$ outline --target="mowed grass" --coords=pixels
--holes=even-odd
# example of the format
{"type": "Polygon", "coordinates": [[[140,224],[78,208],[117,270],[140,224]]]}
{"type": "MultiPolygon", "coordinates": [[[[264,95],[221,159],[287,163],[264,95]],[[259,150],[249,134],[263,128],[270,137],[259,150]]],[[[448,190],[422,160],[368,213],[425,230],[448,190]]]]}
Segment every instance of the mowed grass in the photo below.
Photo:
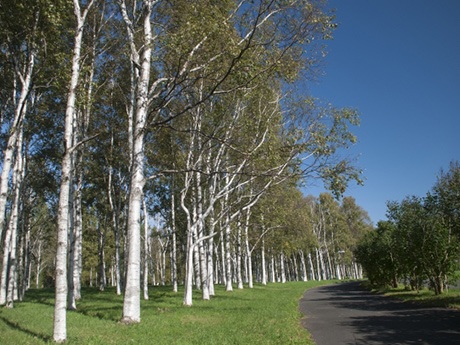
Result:
{"type": "MultiPolygon", "coordinates": [[[[78,304],[78,311],[67,312],[67,344],[201,344],[311,344],[308,332],[302,328],[300,321],[303,316],[298,309],[299,300],[306,289],[332,282],[295,282],[271,284],[265,286],[257,285],[252,289],[235,290],[231,292],[224,291],[223,287],[216,286],[216,294],[211,301],[202,301],[199,290],[194,293],[194,304],[191,308],[182,305],[182,291],[173,294],[170,287],[151,287],[148,301],[141,300],[141,324],[125,325],[119,322],[122,314],[122,297],[116,295],[112,289],[108,289],[104,292],[89,288],[82,291],[82,299],[78,304]]],[[[17,302],[14,309],[0,308],[0,344],[41,344],[52,343],[54,291],[50,290],[29,290],[23,302],[17,302]]]]}

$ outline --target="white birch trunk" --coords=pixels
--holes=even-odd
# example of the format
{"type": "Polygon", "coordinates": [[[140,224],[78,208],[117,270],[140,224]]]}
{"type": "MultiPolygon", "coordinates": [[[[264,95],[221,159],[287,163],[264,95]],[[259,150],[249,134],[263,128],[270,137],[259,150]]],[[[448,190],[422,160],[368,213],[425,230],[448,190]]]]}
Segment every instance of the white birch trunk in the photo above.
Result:
{"type": "Polygon", "coordinates": [[[250,208],[247,209],[245,224],[244,227],[244,232],[245,248],[247,259],[247,274],[248,286],[249,288],[253,288],[253,283],[252,262],[252,251],[250,248],[249,240],[249,236],[248,231],[249,233],[250,213],[250,208]]]}
{"type": "Polygon", "coordinates": [[[199,225],[197,219],[198,219],[197,208],[197,198],[192,196],[191,200],[193,213],[192,220],[192,224],[190,230],[192,234],[193,242],[192,240],[193,250],[193,258],[194,256],[193,263],[194,271],[195,287],[197,290],[201,290],[201,281],[200,258],[198,246],[197,247],[198,229],[199,225]]]}
{"type": "Polygon", "coordinates": [[[61,181],[59,199],[57,227],[56,274],[55,272],[55,299],[54,318],[53,339],[57,342],[65,342],[67,337],[66,316],[66,306],[68,289],[67,282],[67,252],[68,230],[69,210],[71,174],[72,170],[72,151],[75,149],[72,147],[73,131],[73,123],[78,85],[81,65],[81,49],[83,33],[83,29],[87,14],[94,1],[92,0],[88,3],[85,10],[81,12],[80,5],[78,0],[73,0],[74,10],[77,22],[74,39],[74,46],[72,60],[72,68],[65,114],[65,125],[64,142],[65,152],[62,161],[61,181]]]}
{"type": "Polygon", "coordinates": [[[193,270],[195,285],[196,290],[201,290],[201,272],[199,251],[197,243],[197,228],[194,224],[191,228],[193,239],[192,243],[193,243],[193,270]]]}
{"type": "MultiPolygon", "coordinates": [[[[5,213],[7,202],[9,183],[8,185],[10,172],[14,162],[13,156],[15,151],[18,146],[17,143],[20,132],[22,132],[22,125],[27,112],[27,98],[32,87],[32,78],[35,65],[36,52],[34,47],[30,47],[29,57],[27,61],[27,66],[24,68],[25,74],[24,76],[19,70],[15,72],[19,74],[19,78],[21,81],[21,89],[18,100],[15,104],[15,112],[13,122],[11,127],[6,149],[5,149],[2,167],[2,172],[0,178],[0,240],[2,237],[3,230],[5,223],[5,213]]],[[[14,90],[14,95],[16,98],[16,90],[14,90]]]]}
{"type": "Polygon", "coordinates": [[[106,286],[106,276],[105,253],[105,233],[98,222],[97,221],[98,239],[98,255],[99,259],[98,272],[99,272],[98,277],[98,283],[99,289],[100,291],[104,291],[106,286]]]}
{"type": "MultiPolygon", "coordinates": [[[[143,46],[142,55],[140,63],[140,75],[137,89],[136,108],[133,133],[132,168],[129,195],[128,229],[127,233],[128,251],[126,274],[126,284],[124,293],[122,322],[127,323],[140,323],[140,271],[141,267],[140,252],[141,243],[140,236],[141,205],[143,197],[143,188],[145,183],[144,174],[144,132],[148,113],[149,99],[148,95],[150,78],[152,45],[151,47],[152,38],[150,17],[152,9],[152,0],[143,2],[144,17],[143,20],[143,46]]],[[[132,34],[129,28],[131,24],[127,15],[124,0],[121,5],[124,19],[128,29],[128,35],[132,34]]],[[[134,36],[130,37],[132,47],[131,56],[137,55],[137,51],[134,48],[134,36]]]]}
{"type": "Polygon", "coordinates": [[[261,244],[261,281],[262,285],[267,285],[267,276],[266,267],[265,248],[265,242],[264,235],[262,235],[261,244]]]}
{"type": "Polygon", "coordinates": [[[280,257],[280,277],[281,283],[286,283],[286,279],[285,264],[285,256],[283,252],[281,252],[280,257]]]}
{"type": "Polygon", "coordinates": [[[18,268],[17,263],[17,245],[19,221],[20,204],[22,185],[25,171],[24,170],[24,159],[22,150],[23,142],[23,131],[22,126],[18,137],[16,158],[13,181],[14,193],[14,197],[13,208],[11,214],[9,227],[11,227],[11,242],[9,266],[9,271],[6,307],[9,308],[13,308],[14,304],[14,300],[17,300],[17,277],[18,279],[17,270],[18,268]]]}
{"type": "MultiPolygon", "coordinates": [[[[70,182],[69,198],[70,202],[69,204],[68,235],[68,272],[67,280],[68,279],[67,309],[72,310],[76,310],[76,303],[74,293],[74,287],[73,276],[75,265],[75,257],[74,253],[75,247],[75,213],[76,191],[74,185],[75,173],[78,168],[75,163],[77,153],[74,149],[71,156],[71,161],[72,171],[69,178],[70,182]]],[[[73,128],[72,133],[73,133],[71,146],[74,146],[77,141],[78,130],[77,123],[77,111],[73,111],[73,128]]]]}
{"type": "MultiPolygon", "coordinates": [[[[107,191],[108,200],[112,216],[112,222],[114,234],[115,242],[115,278],[116,294],[120,296],[122,292],[121,275],[120,248],[120,235],[119,220],[118,207],[114,204],[113,195],[113,166],[109,166],[109,171],[107,191]]],[[[111,149],[113,146],[113,135],[111,138],[111,149]]]]}
{"type": "Polygon", "coordinates": [[[228,214],[227,213],[225,224],[225,254],[226,276],[226,291],[233,291],[232,282],[232,272],[231,251],[231,231],[230,222],[228,214]]]}
{"type": "MultiPolygon", "coordinates": [[[[73,256],[69,257],[70,265],[69,263],[69,278],[68,309],[76,309],[76,301],[81,299],[81,276],[83,267],[82,262],[83,244],[82,240],[83,234],[82,209],[83,168],[83,151],[75,152],[76,165],[75,170],[76,187],[73,193],[73,241],[71,251],[73,256]]],[[[77,113],[74,111],[74,128],[76,129],[74,133],[74,145],[77,141],[86,137],[91,111],[93,87],[93,82],[95,69],[96,49],[96,42],[92,47],[92,59],[90,64],[89,73],[86,83],[86,99],[81,118],[81,123],[78,123],[77,113]]],[[[93,31],[93,41],[97,42],[96,34],[96,30],[93,31]]]]}
{"type": "Polygon", "coordinates": [[[276,271],[275,262],[275,258],[273,254],[271,254],[270,257],[270,263],[271,261],[270,268],[270,282],[275,283],[276,281],[276,271]]]}
{"type": "Polygon", "coordinates": [[[323,253],[321,249],[319,251],[319,259],[321,270],[322,280],[327,280],[328,278],[327,267],[323,253]]]}
{"type": "Polygon", "coordinates": [[[298,267],[297,258],[295,254],[294,253],[291,257],[292,266],[291,269],[292,274],[290,278],[290,281],[294,280],[297,281],[299,280],[298,275],[299,277],[299,271],[298,267]]]}
{"type": "Polygon", "coordinates": [[[177,244],[176,235],[175,212],[175,207],[174,184],[174,179],[172,184],[171,199],[171,231],[172,241],[171,246],[172,244],[171,255],[171,276],[173,288],[173,292],[178,292],[177,273],[177,244]]]}
{"type": "Polygon", "coordinates": [[[334,275],[334,270],[330,256],[329,251],[325,243],[325,248],[327,273],[327,279],[332,279],[334,275]]]}
{"type": "Polygon", "coordinates": [[[148,290],[149,262],[149,242],[148,223],[149,221],[148,214],[145,201],[145,197],[143,201],[144,219],[144,256],[143,260],[144,264],[143,279],[143,292],[144,300],[148,300],[149,298],[148,290]]]}
{"type": "Polygon", "coordinates": [[[317,275],[315,274],[315,270],[312,259],[311,254],[311,252],[309,252],[308,255],[308,261],[310,269],[311,275],[311,279],[313,280],[317,280],[317,275]]]}
{"type": "MultiPolygon", "coordinates": [[[[186,306],[191,306],[193,302],[192,292],[193,280],[192,268],[193,264],[193,247],[191,244],[190,247],[187,244],[186,266],[186,270],[188,274],[186,274],[184,297],[183,304],[186,306]]],[[[191,234],[189,234],[188,237],[188,241],[191,241],[191,234]]]]}
{"type": "Polygon", "coordinates": [[[75,258],[73,274],[72,278],[73,282],[73,286],[74,290],[73,293],[75,300],[81,300],[81,285],[82,263],[82,244],[83,246],[82,237],[83,232],[82,223],[82,181],[83,178],[81,170],[77,179],[77,186],[75,202],[74,208],[75,212],[74,220],[75,232],[74,254],[75,258]]]}
{"type": "Polygon", "coordinates": [[[38,246],[36,261],[36,267],[35,286],[36,288],[40,288],[40,281],[41,267],[42,241],[40,240],[39,239],[38,246]]]}
{"type": "Polygon", "coordinates": [[[299,250],[300,261],[301,269],[301,278],[304,282],[308,281],[308,277],[306,265],[305,256],[303,251],[301,250],[299,250]]]}
{"type": "Polygon", "coordinates": [[[23,174],[23,163],[22,148],[23,130],[21,125],[19,129],[18,139],[16,145],[16,155],[15,164],[13,172],[13,179],[12,183],[14,192],[13,196],[11,213],[6,232],[3,250],[3,262],[0,280],[0,305],[5,305],[9,308],[12,308],[14,299],[12,295],[13,291],[17,264],[16,262],[17,258],[17,237],[19,217],[19,210],[20,196],[23,174]]]}
{"type": "Polygon", "coordinates": [[[242,261],[242,257],[241,236],[241,223],[242,222],[238,221],[237,226],[237,241],[236,260],[237,288],[239,289],[243,289],[242,268],[242,264],[241,266],[242,261]]]}
{"type": "MultiPolygon", "coordinates": [[[[208,283],[209,293],[210,297],[215,295],[214,280],[215,276],[214,269],[214,261],[213,257],[214,247],[214,239],[215,238],[211,237],[208,242],[207,251],[206,250],[207,260],[207,264],[208,262],[207,268],[208,280],[207,278],[208,283]]],[[[214,228],[210,229],[211,233],[213,233],[214,229],[212,229],[214,228]]],[[[212,217],[211,222],[215,221],[212,217]]]]}
{"type": "Polygon", "coordinates": [[[225,248],[224,233],[222,230],[220,233],[220,244],[221,254],[220,259],[221,257],[221,281],[222,285],[226,286],[226,261],[225,248]]]}
{"type": "Polygon", "coordinates": [[[31,269],[30,250],[30,234],[31,230],[29,221],[23,225],[23,233],[21,237],[21,246],[20,255],[21,261],[18,266],[22,269],[21,285],[21,289],[20,293],[19,300],[22,301],[26,291],[30,288],[31,269]]]}
{"type": "MultiPolygon", "coordinates": [[[[192,291],[193,293],[193,258],[194,246],[192,224],[191,214],[190,214],[189,210],[185,204],[186,192],[188,190],[190,181],[189,174],[191,173],[185,172],[185,183],[184,187],[181,192],[181,207],[184,211],[186,215],[187,223],[187,241],[185,250],[186,250],[185,278],[184,285],[184,295],[183,304],[186,306],[192,306],[193,300],[192,291]]],[[[191,154],[189,153],[189,159],[191,154]]]]}

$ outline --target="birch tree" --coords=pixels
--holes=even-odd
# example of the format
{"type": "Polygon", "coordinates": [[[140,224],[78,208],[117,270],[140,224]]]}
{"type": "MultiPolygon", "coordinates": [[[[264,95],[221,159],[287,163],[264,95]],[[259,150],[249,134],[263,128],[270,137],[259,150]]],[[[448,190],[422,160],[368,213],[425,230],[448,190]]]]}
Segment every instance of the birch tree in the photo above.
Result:
{"type": "Polygon", "coordinates": [[[40,33],[39,21],[44,14],[40,12],[38,6],[33,6],[30,12],[26,9],[22,9],[13,2],[3,4],[0,10],[2,20],[6,26],[1,30],[2,50],[5,52],[7,64],[13,66],[11,73],[4,76],[13,82],[8,87],[9,97],[4,104],[5,110],[11,107],[13,115],[9,124],[5,122],[7,114],[2,112],[2,127],[7,125],[8,131],[8,138],[5,151],[3,153],[3,159],[2,170],[0,178],[0,237],[1,239],[6,219],[5,209],[6,209],[9,187],[9,178],[11,170],[14,165],[15,152],[18,147],[17,142],[23,127],[28,108],[28,102],[32,87],[38,50],[38,42],[40,33]],[[12,10],[20,18],[23,16],[30,23],[12,22],[16,19],[9,16],[8,9],[12,10]],[[23,23],[25,27],[20,27],[23,23]]]}
{"type": "Polygon", "coordinates": [[[76,99],[81,67],[81,54],[83,33],[87,15],[95,0],[88,1],[82,9],[79,0],[74,0],[73,3],[76,22],[76,27],[74,33],[74,44],[72,56],[72,64],[66,105],[64,143],[65,151],[62,160],[61,183],[60,188],[57,227],[56,276],[54,323],[53,338],[55,342],[65,342],[67,337],[66,320],[66,315],[68,287],[67,282],[67,257],[68,235],[69,213],[70,191],[72,168],[72,154],[78,144],[73,142],[74,134],[74,123],[76,99]]]}
{"type": "Polygon", "coordinates": [[[122,323],[140,323],[140,298],[141,238],[141,205],[143,197],[143,188],[145,183],[144,172],[144,137],[150,99],[149,100],[152,46],[153,36],[151,24],[151,18],[153,7],[158,1],[149,0],[141,2],[142,9],[141,13],[132,13],[130,18],[125,1],[119,1],[120,8],[127,31],[130,48],[130,56],[132,62],[138,70],[138,78],[135,98],[136,98],[134,118],[132,151],[132,159],[129,196],[129,207],[127,236],[128,244],[128,255],[126,273],[126,283],[124,295],[122,323]],[[134,22],[138,19],[142,21],[142,38],[140,47],[136,46],[134,22]]]}
{"type": "Polygon", "coordinates": [[[13,175],[13,193],[14,193],[10,218],[5,236],[5,240],[3,250],[3,263],[0,280],[0,305],[6,305],[7,308],[13,308],[13,300],[17,299],[13,294],[18,288],[17,273],[18,275],[18,245],[17,241],[19,236],[18,233],[20,210],[22,183],[24,178],[24,165],[25,161],[23,153],[23,128],[21,126],[17,141],[15,165],[13,175]]]}

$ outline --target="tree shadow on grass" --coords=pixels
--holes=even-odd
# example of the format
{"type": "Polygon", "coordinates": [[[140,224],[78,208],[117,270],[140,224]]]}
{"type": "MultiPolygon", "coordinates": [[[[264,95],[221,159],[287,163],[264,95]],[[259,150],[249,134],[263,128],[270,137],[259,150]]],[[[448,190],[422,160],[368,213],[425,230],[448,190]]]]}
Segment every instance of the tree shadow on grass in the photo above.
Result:
{"type": "Polygon", "coordinates": [[[95,308],[78,306],[76,310],[68,311],[90,317],[95,318],[102,320],[117,322],[121,319],[122,311],[122,306],[104,307],[99,307],[95,308]]]}
{"type": "Polygon", "coordinates": [[[44,342],[49,342],[53,339],[50,336],[44,335],[30,330],[26,328],[15,322],[13,322],[2,316],[0,316],[0,320],[4,322],[6,325],[14,330],[19,331],[41,340],[44,342]]]}

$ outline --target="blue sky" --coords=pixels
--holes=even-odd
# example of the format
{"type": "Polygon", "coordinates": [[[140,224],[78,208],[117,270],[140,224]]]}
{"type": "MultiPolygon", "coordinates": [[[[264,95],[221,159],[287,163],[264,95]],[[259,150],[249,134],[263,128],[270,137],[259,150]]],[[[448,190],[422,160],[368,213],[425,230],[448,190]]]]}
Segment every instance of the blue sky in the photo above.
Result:
{"type": "MultiPolygon", "coordinates": [[[[460,0],[329,0],[329,7],[336,9],[336,21],[339,25],[335,32],[334,40],[328,42],[328,54],[322,67],[324,74],[314,83],[309,85],[309,92],[314,96],[331,103],[337,107],[352,107],[358,109],[361,116],[361,126],[354,131],[358,137],[358,143],[352,150],[352,154],[359,155],[358,166],[364,170],[365,183],[363,187],[352,185],[345,195],[353,196],[361,207],[367,210],[373,222],[386,218],[386,202],[390,200],[400,201],[407,195],[424,196],[434,184],[441,168],[447,169],[450,161],[460,159],[460,0]]],[[[312,188],[305,193],[316,195],[320,189],[312,188]]]]}

